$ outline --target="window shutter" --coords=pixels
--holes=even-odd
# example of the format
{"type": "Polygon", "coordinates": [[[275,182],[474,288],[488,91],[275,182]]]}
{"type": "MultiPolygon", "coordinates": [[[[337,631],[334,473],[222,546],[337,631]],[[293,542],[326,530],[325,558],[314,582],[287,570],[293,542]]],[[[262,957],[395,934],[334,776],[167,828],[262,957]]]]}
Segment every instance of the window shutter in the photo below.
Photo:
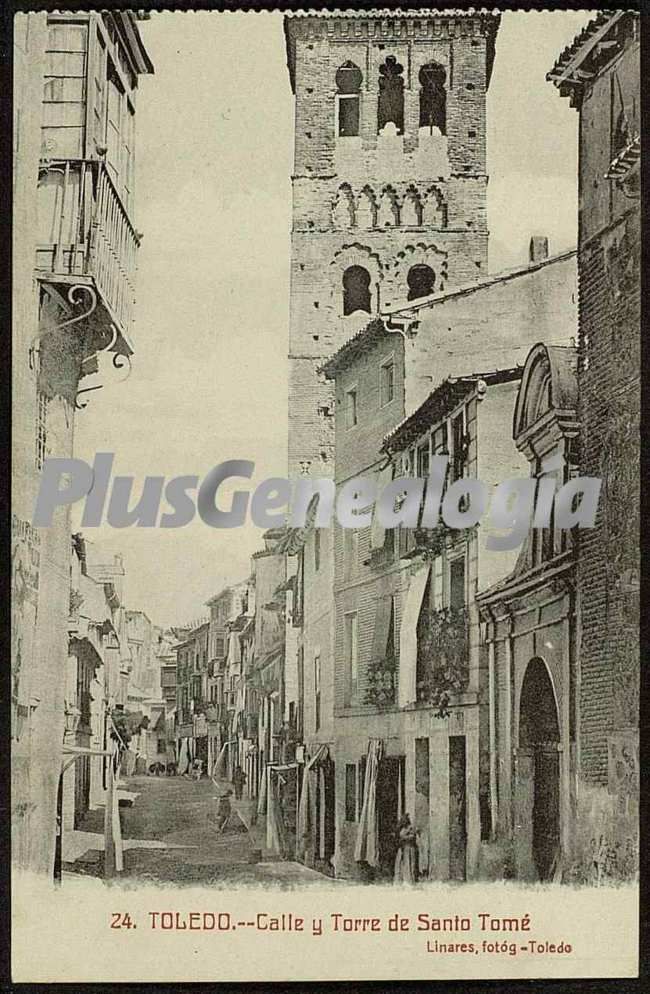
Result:
{"type": "Polygon", "coordinates": [[[426,563],[412,574],[405,605],[400,632],[399,699],[399,706],[404,707],[416,701],[417,655],[417,626],[422,606],[423,598],[430,572],[430,563],[426,563]]]}
{"type": "MultiPolygon", "coordinates": [[[[386,533],[384,528],[379,521],[375,506],[371,525],[370,544],[371,550],[383,548],[385,541],[386,533]]],[[[379,501],[381,494],[384,489],[393,479],[393,466],[392,464],[381,470],[378,477],[377,502],[379,501]]]]}
{"type": "Polygon", "coordinates": [[[433,602],[434,610],[439,611],[443,608],[443,560],[441,556],[437,556],[434,560],[434,600],[433,602]]]}
{"type": "Polygon", "coordinates": [[[385,595],[378,598],[376,606],[375,622],[373,636],[372,657],[372,661],[383,660],[386,655],[390,625],[392,614],[392,606],[393,600],[392,595],[385,595]]]}

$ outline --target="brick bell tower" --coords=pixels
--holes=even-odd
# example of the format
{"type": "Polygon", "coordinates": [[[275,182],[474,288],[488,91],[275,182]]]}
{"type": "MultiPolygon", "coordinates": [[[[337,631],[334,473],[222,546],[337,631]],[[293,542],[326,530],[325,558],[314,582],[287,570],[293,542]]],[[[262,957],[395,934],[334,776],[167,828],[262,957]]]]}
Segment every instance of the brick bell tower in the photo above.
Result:
{"type": "Polygon", "coordinates": [[[427,295],[475,279],[487,270],[486,175],[486,93],[493,65],[499,14],[425,10],[390,13],[337,11],[285,16],[288,67],[295,100],[295,129],[289,359],[289,475],[329,476],[333,474],[333,402],[330,387],[317,372],[320,365],[382,309],[398,302],[427,295]]]}

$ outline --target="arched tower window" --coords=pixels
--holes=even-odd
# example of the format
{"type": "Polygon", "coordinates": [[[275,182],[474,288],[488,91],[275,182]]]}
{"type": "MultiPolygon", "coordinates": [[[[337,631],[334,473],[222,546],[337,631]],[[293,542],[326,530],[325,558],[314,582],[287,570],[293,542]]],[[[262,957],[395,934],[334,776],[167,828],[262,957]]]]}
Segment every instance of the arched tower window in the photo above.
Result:
{"type": "Polygon", "coordinates": [[[411,300],[430,295],[434,292],[435,280],[435,273],[427,264],[419,264],[414,266],[409,270],[407,275],[408,293],[408,300],[411,300]]]}
{"type": "Polygon", "coordinates": [[[402,77],[403,67],[397,60],[395,56],[389,55],[379,69],[378,132],[381,132],[385,125],[392,122],[396,127],[398,134],[402,134],[404,127],[404,81],[402,77]]]}
{"type": "Polygon", "coordinates": [[[363,77],[361,71],[357,65],[350,61],[346,61],[337,71],[336,76],[338,120],[338,136],[343,137],[359,136],[360,123],[360,90],[363,77]]]}
{"type": "Polygon", "coordinates": [[[443,66],[432,61],[422,67],[419,74],[419,80],[421,85],[420,94],[420,115],[419,124],[420,128],[427,127],[431,133],[434,127],[439,128],[441,135],[446,135],[446,71],[443,66]]]}
{"type": "Polygon", "coordinates": [[[342,279],[343,285],[343,314],[347,316],[359,310],[371,313],[370,273],[363,267],[355,265],[349,267],[344,271],[342,279]]]}

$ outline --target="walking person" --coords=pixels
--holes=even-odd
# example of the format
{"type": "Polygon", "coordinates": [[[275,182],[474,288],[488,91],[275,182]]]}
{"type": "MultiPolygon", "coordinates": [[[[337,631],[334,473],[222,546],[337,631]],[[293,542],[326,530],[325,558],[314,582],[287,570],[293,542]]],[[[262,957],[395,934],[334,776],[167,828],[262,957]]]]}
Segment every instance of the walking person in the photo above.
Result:
{"type": "Polygon", "coordinates": [[[235,799],[239,800],[242,798],[243,788],[247,778],[241,766],[237,765],[234,772],[232,781],[234,788],[235,799]]]}
{"type": "Polygon", "coordinates": [[[417,832],[410,819],[409,814],[404,814],[398,823],[396,832],[398,848],[395,860],[394,875],[394,883],[415,883],[419,877],[418,863],[417,832]]]}

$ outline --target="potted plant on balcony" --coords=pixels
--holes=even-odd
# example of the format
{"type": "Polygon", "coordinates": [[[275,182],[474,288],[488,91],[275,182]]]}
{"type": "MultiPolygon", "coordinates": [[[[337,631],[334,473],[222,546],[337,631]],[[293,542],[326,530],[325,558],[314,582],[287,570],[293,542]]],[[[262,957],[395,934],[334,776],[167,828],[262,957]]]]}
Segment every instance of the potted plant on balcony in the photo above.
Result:
{"type": "Polygon", "coordinates": [[[416,547],[422,550],[426,558],[432,558],[441,555],[446,545],[446,536],[450,530],[442,522],[433,528],[415,528],[415,535],[416,547]]]}
{"type": "Polygon", "coordinates": [[[467,612],[464,608],[459,609],[445,608],[440,610],[423,609],[418,627],[418,680],[417,684],[418,700],[432,704],[436,709],[436,717],[448,717],[451,698],[465,690],[469,675],[467,612]]]}
{"type": "Polygon", "coordinates": [[[365,703],[379,708],[391,706],[395,702],[396,690],[396,663],[393,654],[388,656],[371,660],[366,673],[367,681],[365,703]]]}

